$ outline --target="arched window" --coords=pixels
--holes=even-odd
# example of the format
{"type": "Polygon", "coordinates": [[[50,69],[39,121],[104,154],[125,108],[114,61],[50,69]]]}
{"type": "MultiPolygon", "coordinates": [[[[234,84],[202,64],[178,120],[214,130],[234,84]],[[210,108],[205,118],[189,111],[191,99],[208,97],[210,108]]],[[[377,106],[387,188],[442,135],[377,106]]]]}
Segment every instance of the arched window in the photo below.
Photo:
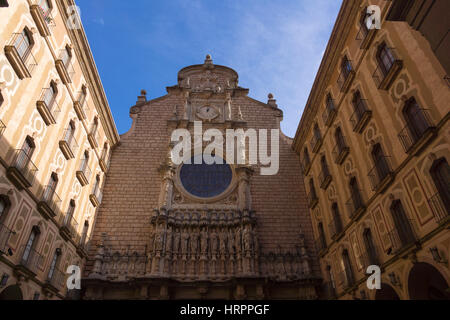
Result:
{"type": "Polygon", "coordinates": [[[414,143],[418,141],[422,137],[426,130],[430,127],[430,123],[427,118],[425,110],[421,109],[414,97],[411,97],[405,104],[403,110],[403,114],[407,124],[408,129],[411,135],[412,141],[414,143]]]}
{"type": "Polygon", "coordinates": [[[439,218],[443,218],[449,215],[450,211],[450,167],[445,158],[440,158],[434,162],[430,170],[430,174],[438,192],[438,194],[442,202],[444,208],[440,209],[440,215],[443,216],[439,218]]]}
{"type": "Polygon", "coordinates": [[[375,247],[371,231],[368,227],[367,229],[364,230],[363,237],[364,245],[366,250],[367,260],[368,265],[378,265],[378,261],[376,247],[375,247]]]}
{"type": "Polygon", "coordinates": [[[20,57],[23,61],[25,61],[31,52],[32,47],[34,44],[34,42],[32,34],[26,26],[21,33],[17,36],[14,42],[14,46],[16,49],[20,57]]]}
{"type": "Polygon", "coordinates": [[[385,42],[383,42],[378,48],[377,55],[376,55],[378,62],[379,65],[384,75],[387,75],[391,69],[395,61],[395,59],[392,52],[385,42]]]}
{"type": "Polygon", "coordinates": [[[0,224],[2,224],[6,219],[7,214],[10,207],[10,202],[7,196],[3,195],[0,195],[0,224]]]}
{"type": "Polygon", "coordinates": [[[48,275],[48,279],[51,280],[53,277],[56,269],[57,269],[61,255],[62,252],[60,248],[58,248],[56,249],[51,262],[49,271],[48,275]]]}
{"type": "Polygon", "coordinates": [[[22,263],[25,263],[32,262],[31,259],[34,259],[35,253],[35,249],[37,245],[39,239],[40,233],[40,229],[36,226],[35,225],[32,229],[23,253],[22,258],[22,263]]]}
{"type": "Polygon", "coordinates": [[[395,232],[391,232],[391,239],[395,248],[398,249],[403,247],[415,241],[415,237],[409,220],[407,216],[403,206],[400,200],[394,200],[390,208],[395,228],[395,232]]]}

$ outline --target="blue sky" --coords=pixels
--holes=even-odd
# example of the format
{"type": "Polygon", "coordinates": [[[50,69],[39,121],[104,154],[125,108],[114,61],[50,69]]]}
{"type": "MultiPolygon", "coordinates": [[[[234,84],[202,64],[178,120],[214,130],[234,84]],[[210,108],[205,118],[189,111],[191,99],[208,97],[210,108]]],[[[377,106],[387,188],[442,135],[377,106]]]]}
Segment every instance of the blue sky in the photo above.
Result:
{"type": "Polygon", "coordinates": [[[165,95],[165,87],[177,84],[177,72],[185,66],[203,63],[207,53],[211,54],[215,64],[226,65],[236,70],[240,77],[239,86],[249,88],[251,97],[266,103],[268,93],[273,93],[280,108],[284,110],[283,132],[289,136],[294,135],[338,13],[341,4],[341,0],[270,0],[175,0],[161,1],[136,0],[130,1],[108,0],[77,0],[82,20],[107,96],[119,133],[123,134],[130,129],[129,107],[134,104],[141,89],[147,89],[149,99],[165,95]]]}

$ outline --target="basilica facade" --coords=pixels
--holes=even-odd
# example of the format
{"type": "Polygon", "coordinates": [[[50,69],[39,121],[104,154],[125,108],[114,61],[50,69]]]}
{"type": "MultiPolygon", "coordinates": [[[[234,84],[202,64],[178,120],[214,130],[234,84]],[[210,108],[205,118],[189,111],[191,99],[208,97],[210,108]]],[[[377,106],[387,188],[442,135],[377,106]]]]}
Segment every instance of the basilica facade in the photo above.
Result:
{"type": "MultiPolygon", "coordinates": [[[[226,130],[270,129],[279,130],[283,114],[270,94],[267,104],[248,97],[249,90],[238,86],[238,74],[231,68],[215,65],[208,54],[203,64],[186,67],[179,72],[177,85],[167,88],[167,95],[147,101],[145,90],[130,111],[133,122],[131,130],[121,137],[120,145],[114,150],[95,227],[83,281],[84,299],[317,299],[316,286],[320,283],[316,258],[299,160],[291,146],[292,140],[280,133],[278,141],[271,142],[279,145],[279,172],[274,175],[261,175],[261,164],[249,164],[248,155],[250,143],[246,143],[246,160],[240,164],[224,155],[223,164],[206,165],[204,161],[176,165],[172,159],[174,146],[171,137],[175,129],[185,129],[192,133],[192,144],[203,150],[206,143],[195,138],[195,127],[201,124],[202,132],[214,128],[225,135],[226,130]]],[[[192,153],[193,160],[201,155],[192,153]]]]}

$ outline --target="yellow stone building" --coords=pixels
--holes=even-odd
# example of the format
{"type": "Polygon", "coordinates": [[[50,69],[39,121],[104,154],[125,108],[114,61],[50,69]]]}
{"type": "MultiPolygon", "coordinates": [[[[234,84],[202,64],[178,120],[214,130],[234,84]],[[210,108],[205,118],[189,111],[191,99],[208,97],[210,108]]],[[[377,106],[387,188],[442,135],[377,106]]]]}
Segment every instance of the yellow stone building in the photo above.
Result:
{"type": "MultiPolygon", "coordinates": [[[[449,119],[450,103],[449,74],[450,70],[449,1],[362,1],[344,0],[298,129],[294,142],[294,148],[300,156],[323,277],[325,299],[448,299],[450,238],[449,225],[450,197],[450,132],[449,119]],[[381,290],[368,290],[366,272],[369,265],[378,265],[381,269],[381,290]],[[366,26],[368,5],[377,5],[380,9],[380,29],[366,26]]],[[[377,11],[372,6],[369,21],[377,17],[377,11]]]]}
{"type": "Polygon", "coordinates": [[[1,0],[0,5],[0,240],[0,299],[63,299],[68,292],[65,283],[67,267],[71,265],[83,266],[87,255],[87,247],[95,221],[96,209],[101,200],[101,188],[108,165],[110,151],[118,142],[119,138],[86,37],[77,17],[72,0],[1,0]]]}

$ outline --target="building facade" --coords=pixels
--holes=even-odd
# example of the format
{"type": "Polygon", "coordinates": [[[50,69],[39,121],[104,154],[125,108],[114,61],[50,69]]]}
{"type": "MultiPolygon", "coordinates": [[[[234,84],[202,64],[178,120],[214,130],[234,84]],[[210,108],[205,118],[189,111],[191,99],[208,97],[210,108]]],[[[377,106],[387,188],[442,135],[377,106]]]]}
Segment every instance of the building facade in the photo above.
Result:
{"type": "Polygon", "coordinates": [[[449,299],[450,272],[449,268],[450,240],[449,223],[450,201],[450,129],[448,121],[450,108],[449,57],[450,50],[448,14],[450,7],[449,1],[362,1],[344,0],[293,143],[294,149],[300,155],[324,285],[324,297],[331,299],[449,299]],[[381,290],[370,290],[367,285],[367,268],[372,265],[380,266],[381,273],[381,290]],[[369,28],[365,22],[378,15],[367,14],[368,5],[377,5],[380,9],[380,28],[369,28]]]}
{"type": "Polygon", "coordinates": [[[0,299],[63,299],[67,296],[66,275],[67,268],[72,265],[83,267],[87,257],[87,248],[95,221],[96,209],[101,201],[101,189],[108,167],[110,150],[118,143],[119,138],[82,26],[73,24],[73,0],[1,0],[0,5],[0,207],[0,299]]]}
{"type": "MultiPolygon", "coordinates": [[[[249,90],[238,86],[238,74],[230,68],[214,64],[209,55],[203,64],[186,67],[179,72],[177,85],[167,88],[167,95],[147,101],[144,91],[130,111],[133,122],[131,130],[122,136],[120,145],[114,150],[91,246],[83,280],[84,299],[313,299],[317,297],[318,267],[298,157],[292,149],[292,140],[280,134],[279,138],[280,168],[277,175],[260,175],[261,163],[253,164],[247,155],[242,165],[223,155],[224,164],[174,164],[171,152],[175,146],[170,140],[175,129],[187,129],[192,136],[187,139],[196,149],[188,157],[198,158],[208,143],[195,138],[195,130],[202,134],[212,128],[225,136],[226,129],[269,129],[268,140],[271,130],[279,130],[282,114],[271,94],[266,104],[248,97],[249,90]],[[201,130],[195,128],[194,123],[202,125],[201,130]]],[[[246,154],[250,145],[246,142],[246,154]]]]}

